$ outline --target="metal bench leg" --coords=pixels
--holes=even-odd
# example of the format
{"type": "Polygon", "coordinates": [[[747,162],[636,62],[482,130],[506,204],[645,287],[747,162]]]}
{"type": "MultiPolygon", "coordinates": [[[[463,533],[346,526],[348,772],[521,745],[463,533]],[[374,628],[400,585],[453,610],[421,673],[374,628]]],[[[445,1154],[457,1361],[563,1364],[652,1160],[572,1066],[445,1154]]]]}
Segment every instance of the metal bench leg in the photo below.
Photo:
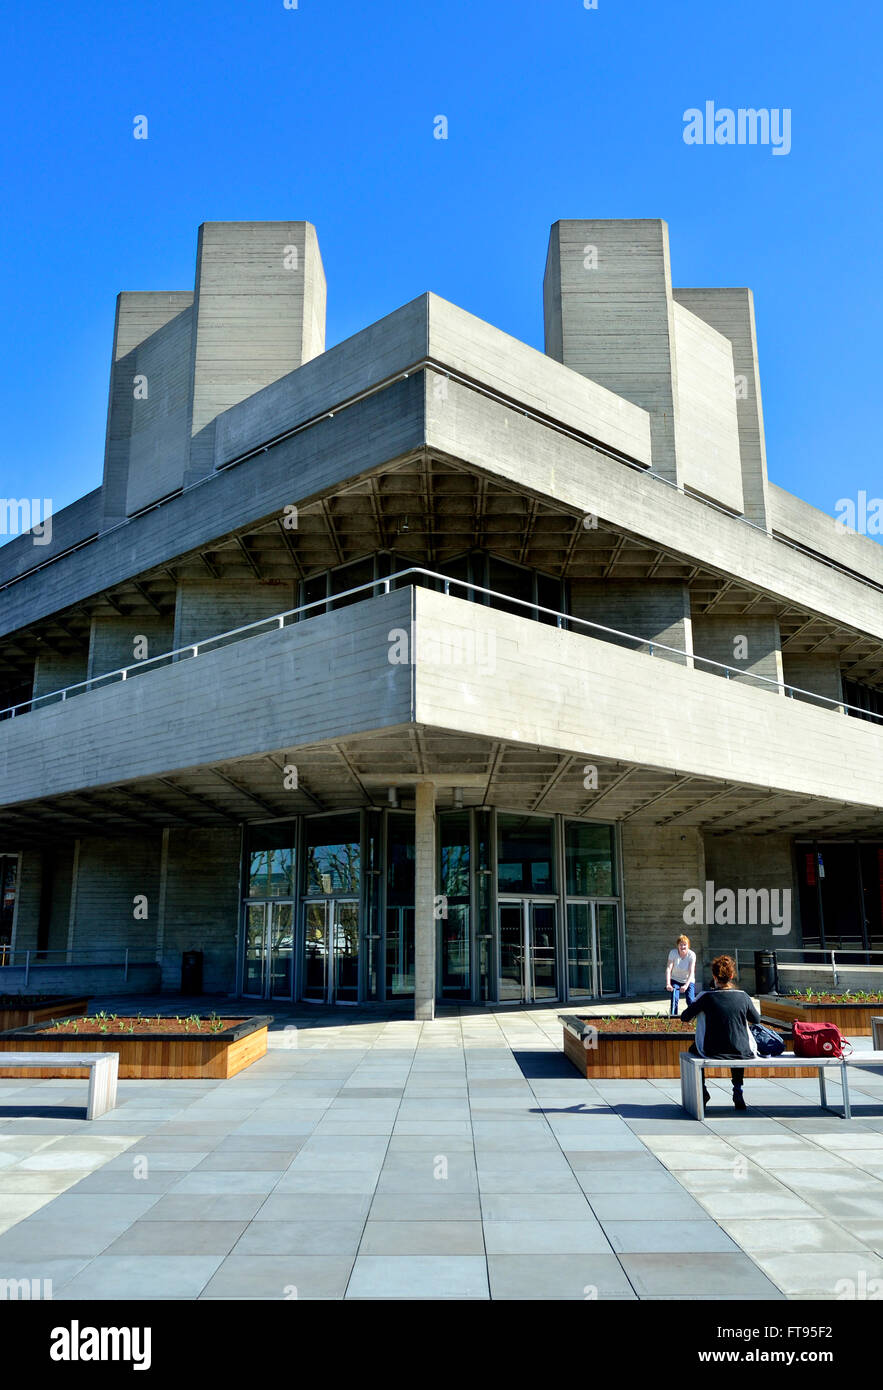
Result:
{"type": "Polygon", "coordinates": [[[823,1109],[827,1109],[826,1083],[825,1081],[824,1068],[820,1066],[818,1069],[818,1075],[820,1098],[820,1104],[823,1109]]]}
{"type": "Polygon", "coordinates": [[[851,1119],[851,1109],[848,1085],[847,1073],[848,1069],[846,1063],[842,1061],[841,1066],[841,1079],[844,1113],[844,1118],[847,1120],[851,1119]]]}
{"type": "Polygon", "coordinates": [[[680,1056],[681,1090],[682,1107],[694,1118],[701,1121],[704,1117],[704,1104],[702,1092],[703,1072],[701,1066],[695,1065],[690,1059],[687,1053],[683,1052],[680,1056]]]}
{"type": "Polygon", "coordinates": [[[87,1105],[87,1120],[94,1120],[116,1106],[118,1071],[118,1054],[112,1056],[103,1057],[90,1067],[89,1091],[87,1105]]]}

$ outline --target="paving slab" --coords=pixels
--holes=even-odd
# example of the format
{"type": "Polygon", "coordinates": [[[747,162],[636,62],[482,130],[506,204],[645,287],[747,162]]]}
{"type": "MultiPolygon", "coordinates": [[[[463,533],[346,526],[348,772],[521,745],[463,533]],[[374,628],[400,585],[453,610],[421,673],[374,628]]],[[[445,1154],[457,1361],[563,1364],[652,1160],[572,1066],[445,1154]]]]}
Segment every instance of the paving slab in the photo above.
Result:
{"type": "Polygon", "coordinates": [[[599,1222],[588,1212],[583,1218],[576,1220],[484,1220],[485,1243],[488,1255],[505,1254],[523,1255],[530,1254],[556,1255],[574,1253],[606,1254],[610,1252],[610,1243],[599,1222]]]}
{"type": "Polygon", "coordinates": [[[389,1255],[358,1255],[346,1294],[347,1299],[440,1300],[485,1300],[489,1298],[487,1264],[483,1255],[389,1255]]]}
{"type": "Polygon", "coordinates": [[[501,1254],[489,1255],[487,1263],[492,1299],[525,1301],[554,1300],[588,1301],[612,1299],[632,1300],[638,1297],[619,1259],[612,1253],[586,1253],[582,1254],[501,1254]]]}
{"type": "Polygon", "coordinates": [[[137,1220],[115,1239],[105,1252],[109,1255],[225,1255],[229,1253],[247,1226],[248,1221],[218,1220],[154,1220],[137,1220]]]}
{"type": "Polygon", "coordinates": [[[640,1219],[622,1220],[606,1220],[602,1222],[604,1233],[614,1251],[618,1254],[649,1252],[667,1253],[674,1263],[679,1263],[683,1254],[711,1252],[737,1253],[741,1248],[714,1220],[705,1215],[705,1219],[657,1219],[655,1213],[645,1213],[640,1219]]]}
{"type": "Polygon", "coordinates": [[[276,1219],[251,1222],[237,1241],[234,1253],[239,1256],[313,1255],[330,1256],[356,1256],[364,1228],[364,1221],[360,1219],[341,1221],[322,1219],[318,1219],[284,1220],[276,1219]]]}
{"type": "MultiPolygon", "coordinates": [[[[780,1253],[844,1252],[864,1249],[863,1242],[842,1225],[824,1218],[782,1218],[771,1216],[764,1219],[744,1218],[719,1218],[719,1223],[742,1249],[753,1254],[757,1252],[780,1253]]],[[[879,1228],[883,1235],[883,1222],[879,1228]]]]}
{"type": "Polygon", "coordinates": [[[359,1256],[422,1255],[448,1256],[453,1255],[484,1256],[485,1246],[481,1221],[425,1220],[379,1220],[371,1218],[364,1227],[359,1248],[359,1256]]]}
{"type": "Polygon", "coordinates": [[[177,1300],[197,1298],[221,1262],[221,1256],[191,1255],[101,1255],[91,1261],[64,1286],[64,1297],[71,1300],[177,1300]]]}
{"type": "Polygon", "coordinates": [[[669,1298],[735,1301],[762,1299],[776,1300],[785,1297],[777,1285],[744,1253],[699,1253],[678,1251],[676,1257],[671,1250],[667,1252],[630,1253],[622,1255],[622,1266],[639,1296],[665,1296],[669,1298]]]}
{"type": "Polygon", "coordinates": [[[821,1259],[817,1253],[753,1253],[757,1264],[789,1298],[864,1302],[869,1299],[879,1299],[883,1293],[883,1259],[869,1251],[826,1252],[821,1259]]]}

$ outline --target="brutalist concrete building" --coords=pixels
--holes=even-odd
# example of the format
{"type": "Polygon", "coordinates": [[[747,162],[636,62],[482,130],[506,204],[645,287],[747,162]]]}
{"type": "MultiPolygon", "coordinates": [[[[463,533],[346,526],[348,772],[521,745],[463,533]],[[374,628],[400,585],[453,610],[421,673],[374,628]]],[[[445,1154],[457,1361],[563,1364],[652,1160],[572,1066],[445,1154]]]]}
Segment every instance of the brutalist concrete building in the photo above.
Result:
{"type": "Polygon", "coordinates": [[[24,534],[0,549],[0,980],[39,982],[126,963],[130,987],[180,989],[182,952],[202,952],[205,991],[340,1004],[402,1001],[424,1019],[440,1004],[594,998],[659,989],[668,947],[686,929],[704,963],[715,951],[883,949],[883,550],[768,481],[752,294],[746,289],[673,289],[663,221],[558,221],[551,232],[544,282],[545,354],[429,293],[325,351],[325,278],[315,230],[308,222],[205,224],[199,232],[194,291],[121,293],[117,302],[103,484],[55,516],[49,545],[24,534]]]}

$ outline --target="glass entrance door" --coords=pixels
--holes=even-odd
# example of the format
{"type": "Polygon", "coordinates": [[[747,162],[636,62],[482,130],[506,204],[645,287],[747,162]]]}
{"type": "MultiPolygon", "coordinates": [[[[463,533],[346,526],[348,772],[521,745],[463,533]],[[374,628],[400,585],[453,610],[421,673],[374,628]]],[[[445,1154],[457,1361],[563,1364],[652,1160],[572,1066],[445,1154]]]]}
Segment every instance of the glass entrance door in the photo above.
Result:
{"type": "Polygon", "coordinates": [[[554,999],[558,996],[557,973],[557,910],[555,902],[527,899],[517,900],[501,900],[499,904],[499,963],[498,998],[500,1002],[513,1001],[529,1002],[554,999]]]}
{"type": "Polygon", "coordinates": [[[413,907],[388,907],[386,922],[386,998],[414,995],[415,952],[415,911],[413,907]]]}
{"type": "Polygon", "coordinates": [[[304,967],[302,995],[304,1001],[322,1003],[357,1003],[359,998],[359,916],[357,900],[327,899],[304,904],[304,967]]]}
{"type": "Polygon", "coordinates": [[[499,1002],[520,1001],[525,998],[524,944],[524,910],[521,902],[514,903],[502,901],[499,905],[499,975],[498,996],[499,1002]]]}
{"type": "Polygon", "coordinates": [[[246,907],[245,940],[242,993],[247,996],[291,1000],[293,987],[293,905],[289,902],[251,903],[246,907]]]}
{"type": "Polygon", "coordinates": [[[242,992],[245,996],[265,998],[265,961],[266,939],[269,904],[248,904],[246,910],[242,992]]]}
{"type": "Polygon", "coordinates": [[[291,1000],[293,991],[294,942],[293,937],[294,916],[292,903],[275,903],[270,906],[268,990],[270,999],[291,1000]]]}
{"type": "Polygon", "coordinates": [[[528,904],[528,957],[531,976],[530,980],[531,996],[533,1000],[555,999],[558,993],[557,982],[557,911],[554,903],[532,902],[528,904]]]}
{"type": "Polygon", "coordinates": [[[619,950],[617,908],[615,903],[595,902],[568,902],[567,907],[567,944],[568,988],[570,997],[597,997],[620,993],[619,950]]]}
{"type": "Polygon", "coordinates": [[[333,995],[330,1002],[357,1003],[359,998],[359,917],[358,902],[335,900],[333,915],[334,930],[333,977],[333,995]]]}

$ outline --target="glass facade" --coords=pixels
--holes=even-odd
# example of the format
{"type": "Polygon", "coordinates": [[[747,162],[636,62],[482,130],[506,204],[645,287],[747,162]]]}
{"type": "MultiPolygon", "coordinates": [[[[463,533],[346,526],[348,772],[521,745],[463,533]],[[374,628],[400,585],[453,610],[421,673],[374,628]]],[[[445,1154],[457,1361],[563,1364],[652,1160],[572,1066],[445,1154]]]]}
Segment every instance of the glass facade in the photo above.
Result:
{"type": "Polygon", "coordinates": [[[260,898],[279,897],[291,897],[294,889],[295,844],[296,824],[290,821],[276,825],[256,827],[251,834],[248,873],[248,896],[260,898]]]}
{"type": "Polygon", "coordinates": [[[2,948],[7,947],[11,944],[15,905],[18,864],[17,857],[11,856],[0,856],[0,964],[4,964],[5,954],[2,948]]]}
{"type": "Polygon", "coordinates": [[[306,867],[306,893],[328,895],[333,893],[358,894],[361,884],[361,845],[360,816],[357,812],[344,815],[307,819],[304,841],[304,852],[306,867]]]}
{"type": "Polygon", "coordinates": [[[440,863],[439,892],[441,899],[440,916],[441,997],[471,999],[471,951],[470,933],[471,911],[471,814],[467,811],[456,811],[439,816],[439,847],[440,863]]]}
{"type": "Polygon", "coordinates": [[[617,894],[616,850],[613,826],[570,821],[565,823],[565,849],[566,885],[568,896],[613,897],[617,894]]]}
{"type": "Polygon", "coordinates": [[[519,894],[536,893],[546,894],[555,892],[553,819],[535,816],[498,813],[498,892],[519,894]]]}
{"type": "MultiPolygon", "coordinates": [[[[473,590],[452,584],[449,591],[459,597],[546,624],[566,626],[566,615],[569,611],[569,589],[567,581],[513,562],[483,550],[471,550],[453,558],[437,561],[428,567],[438,574],[476,586],[473,590]]],[[[383,552],[372,554],[311,576],[302,583],[300,603],[314,605],[307,618],[371,598],[371,589],[342,599],[335,596],[413,567],[427,568],[424,555],[417,557],[400,552],[383,552]]],[[[393,583],[394,588],[416,586],[440,591],[445,581],[418,574],[407,574],[393,583]]]]}
{"type": "MultiPolygon", "coordinates": [[[[800,922],[804,947],[856,952],[883,950],[883,841],[798,841],[795,845],[800,922]]],[[[852,955],[848,963],[859,964],[861,958],[852,955]]]]}
{"type": "MultiPolygon", "coordinates": [[[[615,994],[622,989],[618,849],[613,826],[483,807],[437,813],[436,933],[438,999],[477,1002],[549,1000],[615,994]]],[[[330,1003],[404,1000],[413,995],[415,979],[415,841],[413,812],[373,807],[363,811],[323,814],[248,827],[244,849],[241,984],[243,993],[256,997],[330,1003]]]]}

